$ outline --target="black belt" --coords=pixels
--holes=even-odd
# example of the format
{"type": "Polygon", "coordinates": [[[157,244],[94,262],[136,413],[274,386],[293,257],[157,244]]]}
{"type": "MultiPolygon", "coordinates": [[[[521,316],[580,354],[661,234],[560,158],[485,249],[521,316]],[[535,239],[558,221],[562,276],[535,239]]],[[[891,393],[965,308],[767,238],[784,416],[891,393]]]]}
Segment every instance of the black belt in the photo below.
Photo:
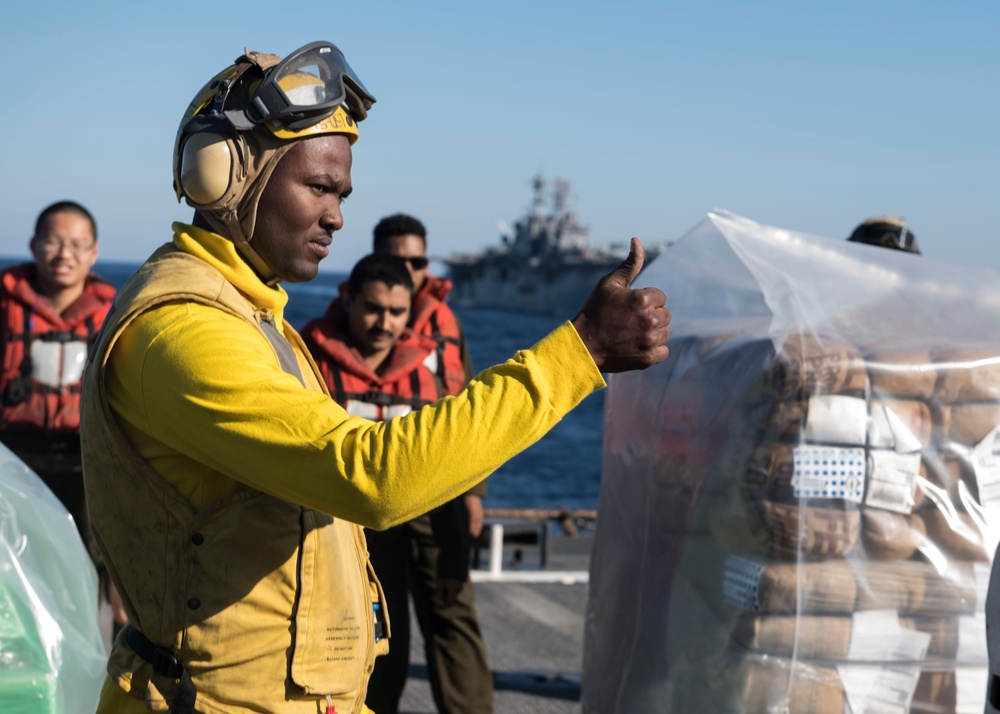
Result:
{"type": "Polygon", "coordinates": [[[174,656],[171,652],[156,645],[132,625],[126,625],[125,630],[125,636],[127,644],[135,653],[152,666],[154,672],[166,677],[179,680],[176,696],[170,708],[171,714],[193,714],[196,697],[196,691],[189,675],[178,658],[174,656]]]}

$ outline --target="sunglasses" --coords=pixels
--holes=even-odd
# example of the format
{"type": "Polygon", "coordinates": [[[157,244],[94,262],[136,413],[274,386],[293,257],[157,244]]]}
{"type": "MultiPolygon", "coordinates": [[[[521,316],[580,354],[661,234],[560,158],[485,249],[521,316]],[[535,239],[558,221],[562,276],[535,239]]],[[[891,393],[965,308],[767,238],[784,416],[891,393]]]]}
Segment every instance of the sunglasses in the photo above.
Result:
{"type": "Polygon", "coordinates": [[[408,257],[402,258],[415,270],[421,270],[426,268],[429,263],[429,258],[422,256],[416,256],[414,257],[408,257]]]}

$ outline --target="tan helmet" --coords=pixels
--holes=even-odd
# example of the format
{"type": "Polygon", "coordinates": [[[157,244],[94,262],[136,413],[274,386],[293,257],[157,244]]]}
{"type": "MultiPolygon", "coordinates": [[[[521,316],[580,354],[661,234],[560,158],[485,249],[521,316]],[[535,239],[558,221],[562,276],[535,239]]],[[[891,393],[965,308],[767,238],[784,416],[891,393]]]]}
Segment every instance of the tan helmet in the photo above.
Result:
{"type": "Polygon", "coordinates": [[[175,141],[173,168],[174,186],[178,200],[184,199],[204,217],[213,230],[232,240],[245,258],[263,277],[272,277],[272,271],[251,247],[259,199],[278,161],[298,140],[324,134],[345,134],[353,145],[358,139],[357,122],[365,118],[375,100],[333,44],[315,41],[284,58],[248,50],[231,65],[212,78],[197,94],[183,115],[175,141]]]}

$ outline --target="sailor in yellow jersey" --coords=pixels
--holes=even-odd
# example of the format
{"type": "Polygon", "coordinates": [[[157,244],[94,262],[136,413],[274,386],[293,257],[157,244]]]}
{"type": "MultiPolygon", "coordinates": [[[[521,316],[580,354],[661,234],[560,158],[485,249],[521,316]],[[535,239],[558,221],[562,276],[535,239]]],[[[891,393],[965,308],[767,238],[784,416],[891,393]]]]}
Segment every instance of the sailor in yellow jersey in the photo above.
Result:
{"type": "Polygon", "coordinates": [[[352,145],[374,99],[334,45],[318,41],[284,58],[248,51],[210,81],[187,109],[176,139],[174,176],[177,193],[196,209],[192,225],[175,224],[173,238],[154,253],[122,289],[91,356],[84,382],[82,435],[85,478],[94,534],[131,621],[115,641],[98,712],[317,713],[360,714],[374,657],[388,650],[393,613],[385,613],[380,587],[368,561],[362,527],[382,529],[407,521],[467,491],[512,456],[536,441],[587,395],[605,385],[601,373],[645,368],[666,358],[670,317],[659,289],[630,290],[629,284],[642,266],[642,247],[635,239],[629,259],[597,285],[577,316],[510,361],[481,373],[462,393],[385,423],[350,416],[329,397],[299,336],[282,318],[288,296],[279,283],[312,280],[343,220],[340,204],[351,188],[352,145]]]}

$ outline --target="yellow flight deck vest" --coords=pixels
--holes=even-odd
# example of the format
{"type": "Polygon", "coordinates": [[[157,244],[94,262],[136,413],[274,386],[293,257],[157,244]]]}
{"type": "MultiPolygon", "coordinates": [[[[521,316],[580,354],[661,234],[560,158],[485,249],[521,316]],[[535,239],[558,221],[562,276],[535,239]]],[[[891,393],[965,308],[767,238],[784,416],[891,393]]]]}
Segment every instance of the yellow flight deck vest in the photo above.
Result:
{"type": "MultiPolygon", "coordinates": [[[[241,711],[322,714],[330,696],[338,714],[361,712],[375,655],[388,651],[387,638],[375,643],[373,605],[384,600],[368,558],[362,527],[248,488],[197,511],[136,452],[117,424],[106,398],[103,375],[110,351],[126,327],[140,314],[169,301],[189,301],[214,306],[246,321],[248,328],[259,332],[263,350],[274,350],[259,322],[262,315],[214,267],[169,245],[160,248],[122,289],[98,339],[84,382],[82,439],[86,489],[95,537],[133,626],[159,647],[170,650],[184,664],[197,692],[196,711],[232,713],[241,711]]],[[[109,657],[108,672],[114,682],[153,711],[168,711],[178,682],[154,672],[119,636],[109,657]]],[[[297,333],[285,323],[283,336],[299,351],[307,354],[297,333]]],[[[314,363],[309,359],[318,389],[324,390],[314,363]]],[[[294,477],[294,464],[289,464],[289,478],[294,477]]]]}

